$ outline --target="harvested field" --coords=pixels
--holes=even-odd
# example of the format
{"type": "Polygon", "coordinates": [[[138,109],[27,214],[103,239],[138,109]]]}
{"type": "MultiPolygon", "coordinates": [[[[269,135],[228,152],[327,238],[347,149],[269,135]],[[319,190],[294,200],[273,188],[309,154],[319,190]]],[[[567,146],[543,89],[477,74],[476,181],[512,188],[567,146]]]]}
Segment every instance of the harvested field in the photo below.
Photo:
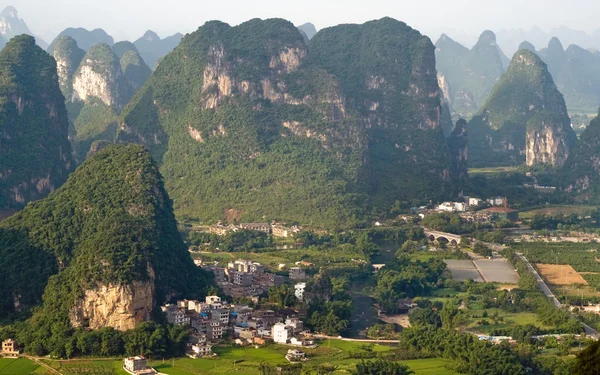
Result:
{"type": "Polygon", "coordinates": [[[451,273],[453,279],[460,282],[466,281],[467,279],[471,279],[476,282],[483,282],[484,280],[479,272],[471,260],[444,260],[447,266],[451,273]]]}
{"type": "Polygon", "coordinates": [[[588,285],[587,281],[577,272],[569,265],[541,264],[536,264],[537,269],[540,274],[549,284],[556,285],[564,285],[579,284],[588,285]]]}
{"type": "Polygon", "coordinates": [[[505,284],[516,284],[519,280],[519,275],[510,263],[503,259],[480,259],[476,260],[444,260],[452,275],[453,279],[461,282],[466,280],[471,279],[477,282],[495,282],[505,284]]]}

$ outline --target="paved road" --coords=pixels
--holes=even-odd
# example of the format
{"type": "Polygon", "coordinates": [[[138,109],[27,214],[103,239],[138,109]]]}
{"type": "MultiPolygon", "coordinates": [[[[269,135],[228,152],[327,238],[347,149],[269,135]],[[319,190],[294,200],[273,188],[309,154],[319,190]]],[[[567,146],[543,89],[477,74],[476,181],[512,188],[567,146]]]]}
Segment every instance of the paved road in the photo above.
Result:
{"type": "MultiPolygon", "coordinates": [[[[524,262],[531,273],[533,273],[537,280],[538,287],[553,303],[557,308],[561,308],[563,306],[558,300],[547,285],[542,278],[538,273],[532,266],[525,256],[521,253],[517,253],[520,259],[524,262]]],[[[596,339],[600,338],[600,335],[597,330],[582,322],[582,325],[586,334],[596,339]]]]}

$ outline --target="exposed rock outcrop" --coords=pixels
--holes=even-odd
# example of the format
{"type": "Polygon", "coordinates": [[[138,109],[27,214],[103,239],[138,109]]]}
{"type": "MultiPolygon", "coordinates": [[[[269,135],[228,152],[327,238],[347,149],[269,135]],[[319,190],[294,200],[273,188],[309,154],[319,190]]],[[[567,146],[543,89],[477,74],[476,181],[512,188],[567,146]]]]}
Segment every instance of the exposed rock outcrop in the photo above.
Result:
{"type": "Polygon", "coordinates": [[[83,50],[78,47],[76,42],[73,38],[66,36],[57,39],[53,50],[53,56],[56,61],[60,87],[63,94],[67,100],[71,100],[73,89],[72,84],[73,76],[78,68],[85,54],[83,50]]]}
{"type": "Polygon", "coordinates": [[[100,99],[107,106],[121,108],[124,104],[127,90],[119,60],[108,45],[104,44],[98,44],[90,49],[83,59],[73,78],[73,100],[86,101],[93,97],[100,99]]]}
{"type": "Polygon", "coordinates": [[[76,328],[83,326],[96,330],[105,327],[111,327],[123,331],[135,328],[137,323],[150,320],[152,310],[154,306],[154,280],[144,282],[134,282],[128,285],[109,284],[105,285],[100,285],[93,289],[86,290],[82,299],[78,300],[70,310],[69,315],[71,326],[76,328]]]}

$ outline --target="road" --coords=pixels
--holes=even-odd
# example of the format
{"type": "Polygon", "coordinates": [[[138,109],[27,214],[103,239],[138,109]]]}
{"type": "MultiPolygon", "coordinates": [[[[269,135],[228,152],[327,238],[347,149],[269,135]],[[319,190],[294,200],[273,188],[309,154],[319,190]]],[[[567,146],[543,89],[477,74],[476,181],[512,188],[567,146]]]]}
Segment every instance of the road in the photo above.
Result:
{"type": "MultiPolygon", "coordinates": [[[[538,286],[541,291],[551,300],[555,307],[559,308],[563,307],[563,306],[556,297],[540,275],[538,273],[532,266],[525,256],[521,253],[517,253],[517,255],[526,265],[529,271],[536,277],[538,286]]],[[[586,334],[596,339],[600,338],[600,335],[597,330],[582,322],[581,323],[586,334]]]]}

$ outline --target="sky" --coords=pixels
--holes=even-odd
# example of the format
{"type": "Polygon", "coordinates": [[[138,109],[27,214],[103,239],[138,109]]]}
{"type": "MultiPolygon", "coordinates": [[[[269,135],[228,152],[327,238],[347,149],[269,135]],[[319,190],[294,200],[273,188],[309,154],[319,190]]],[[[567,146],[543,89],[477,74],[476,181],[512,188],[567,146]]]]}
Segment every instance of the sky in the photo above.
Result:
{"type": "Polygon", "coordinates": [[[141,36],[146,30],[151,29],[163,37],[178,32],[186,33],[193,31],[207,21],[217,19],[234,25],[252,18],[266,18],[279,17],[287,19],[298,25],[307,22],[312,22],[318,29],[342,23],[359,23],[387,16],[401,20],[435,39],[442,32],[477,36],[485,29],[496,30],[514,28],[530,29],[534,24],[547,31],[555,27],[564,26],[590,33],[599,27],[600,1],[590,0],[393,0],[222,0],[218,1],[184,0],[0,0],[0,8],[13,4],[33,32],[50,42],[59,32],[68,27],[103,28],[117,40],[127,39],[134,40],[141,36]]]}

